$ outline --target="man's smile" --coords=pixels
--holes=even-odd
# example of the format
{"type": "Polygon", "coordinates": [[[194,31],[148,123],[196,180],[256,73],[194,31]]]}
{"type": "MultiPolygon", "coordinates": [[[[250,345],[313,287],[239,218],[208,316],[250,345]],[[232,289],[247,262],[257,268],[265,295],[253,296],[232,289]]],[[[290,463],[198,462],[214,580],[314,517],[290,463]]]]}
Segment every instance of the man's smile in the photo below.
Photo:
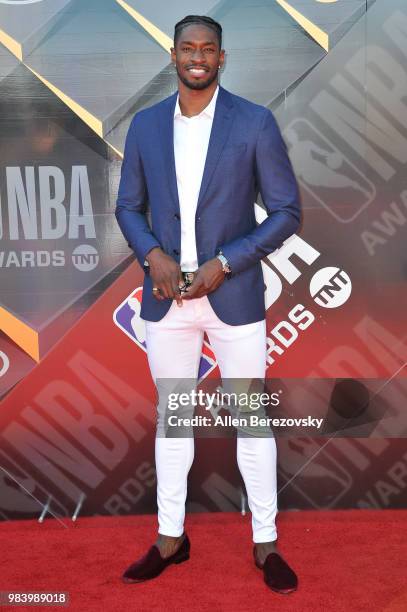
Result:
{"type": "Polygon", "coordinates": [[[186,70],[195,76],[200,76],[204,75],[209,71],[205,68],[201,67],[190,67],[186,69],[186,70]]]}

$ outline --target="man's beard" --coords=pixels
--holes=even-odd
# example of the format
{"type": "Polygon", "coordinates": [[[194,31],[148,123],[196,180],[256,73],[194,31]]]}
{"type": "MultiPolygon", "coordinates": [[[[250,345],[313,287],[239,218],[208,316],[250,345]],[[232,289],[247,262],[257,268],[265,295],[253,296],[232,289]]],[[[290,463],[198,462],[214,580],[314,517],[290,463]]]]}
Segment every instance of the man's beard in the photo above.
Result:
{"type": "Polygon", "coordinates": [[[191,82],[184,77],[180,72],[177,66],[176,67],[177,74],[180,80],[184,85],[190,89],[195,90],[203,90],[210,86],[218,77],[218,72],[216,71],[208,80],[204,81],[191,82]]]}

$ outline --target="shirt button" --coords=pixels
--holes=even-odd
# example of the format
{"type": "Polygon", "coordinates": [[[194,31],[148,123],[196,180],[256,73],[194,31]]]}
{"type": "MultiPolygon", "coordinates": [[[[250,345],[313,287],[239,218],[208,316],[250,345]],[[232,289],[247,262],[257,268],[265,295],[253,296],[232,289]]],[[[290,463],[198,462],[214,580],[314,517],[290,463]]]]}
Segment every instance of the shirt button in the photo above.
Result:
{"type": "Polygon", "coordinates": [[[174,218],[178,220],[180,219],[180,216],[177,212],[175,215],[174,213],[174,218]]]}
{"type": "Polygon", "coordinates": [[[173,253],[176,255],[179,255],[179,251],[175,249],[173,249],[173,253]]]}

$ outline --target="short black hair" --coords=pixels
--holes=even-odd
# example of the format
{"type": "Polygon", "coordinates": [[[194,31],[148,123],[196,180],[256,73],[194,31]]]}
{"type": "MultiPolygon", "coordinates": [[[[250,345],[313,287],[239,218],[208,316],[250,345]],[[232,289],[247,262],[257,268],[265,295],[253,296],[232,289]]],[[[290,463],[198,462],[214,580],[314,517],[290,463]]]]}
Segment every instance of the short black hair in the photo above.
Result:
{"type": "Polygon", "coordinates": [[[182,30],[187,26],[196,24],[205,26],[215,31],[217,35],[220,50],[222,47],[222,28],[220,24],[210,17],[197,15],[189,15],[185,17],[175,25],[174,36],[174,47],[176,46],[177,42],[182,30]]]}

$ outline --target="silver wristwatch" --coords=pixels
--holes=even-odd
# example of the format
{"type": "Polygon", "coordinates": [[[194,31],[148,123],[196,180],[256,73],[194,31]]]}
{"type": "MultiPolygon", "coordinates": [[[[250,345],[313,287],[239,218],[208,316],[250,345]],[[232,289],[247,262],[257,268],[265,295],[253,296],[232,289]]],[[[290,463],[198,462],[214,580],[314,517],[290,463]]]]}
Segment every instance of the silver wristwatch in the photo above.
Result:
{"type": "Polygon", "coordinates": [[[222,265],[222,269],[225,274],[226,275],[230,275],[232,271],[228,261],[221,251],[220,251],[217,256],[217,257],[220,261],[222,265]]]}

